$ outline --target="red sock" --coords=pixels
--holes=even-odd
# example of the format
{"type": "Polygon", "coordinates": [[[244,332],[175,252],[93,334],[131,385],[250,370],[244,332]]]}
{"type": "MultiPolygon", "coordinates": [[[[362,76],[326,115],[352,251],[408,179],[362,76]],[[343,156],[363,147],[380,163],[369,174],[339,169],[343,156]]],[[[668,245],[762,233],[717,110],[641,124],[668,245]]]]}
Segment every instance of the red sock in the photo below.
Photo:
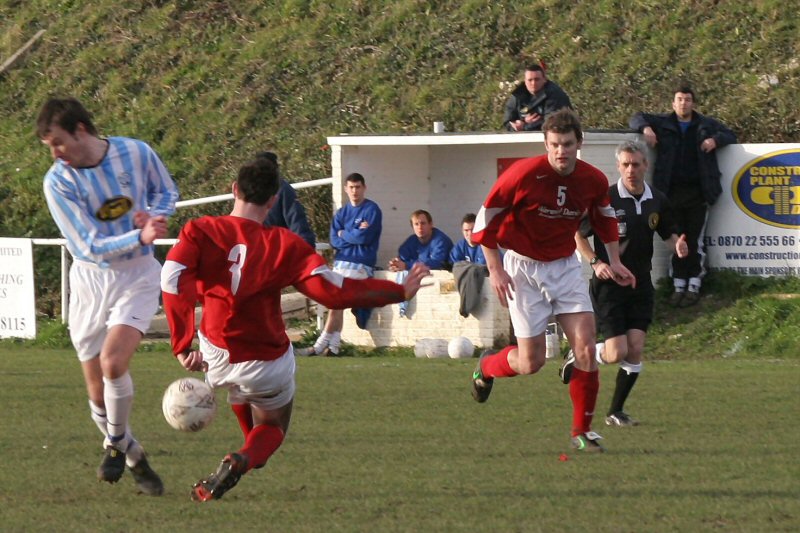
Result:
{"type": "Polygon", "coordinates": [[[573,404],[573,412],[572,437],[590,431],[599,389],[599,371],[589,372],[573,368],[569,385],[570,396],[573,404]]]}
{"type": "Polygon", "coordinates": [[[481,372],[485,378],[510,377],[518,375],[510,366],[508,362],[508,355],[512,349],[516,349],[518,346],[510,345],[496,353],[483,358],[481,362],[481,372]]]}
{"type": "Polygon", "coordinates": [[[253,428],[253,420],[250,405],[245,403],[246,404],[231,404],[231,407],[236,416],[243,433],[246,439],[248,435],[253,428]]]}
{"type": "Polygon", "coordinates": [[[277,426],[261,424],[254,427],[246,438],[245,445],[237,452],[249,458],[248,470],[262,466],[266,463],[269,458],[280,446],[284,438],[284,433],[282,429],[277,426]]]}

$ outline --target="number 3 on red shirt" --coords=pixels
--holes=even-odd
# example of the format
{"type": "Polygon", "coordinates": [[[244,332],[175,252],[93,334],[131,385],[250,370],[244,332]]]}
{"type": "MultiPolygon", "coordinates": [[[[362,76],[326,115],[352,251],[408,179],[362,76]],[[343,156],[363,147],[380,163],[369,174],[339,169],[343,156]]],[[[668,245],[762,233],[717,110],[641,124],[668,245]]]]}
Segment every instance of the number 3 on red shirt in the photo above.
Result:
{"type": "Polygon", "coordinates": [[[231,294],[236,295],[241,279],[241,272],[244,265],[247,253],[247,247],[242,244],[236,244],[230,251],[227,259],[233,263],[229,270],[232,274],[231,283],[231,294]]]}

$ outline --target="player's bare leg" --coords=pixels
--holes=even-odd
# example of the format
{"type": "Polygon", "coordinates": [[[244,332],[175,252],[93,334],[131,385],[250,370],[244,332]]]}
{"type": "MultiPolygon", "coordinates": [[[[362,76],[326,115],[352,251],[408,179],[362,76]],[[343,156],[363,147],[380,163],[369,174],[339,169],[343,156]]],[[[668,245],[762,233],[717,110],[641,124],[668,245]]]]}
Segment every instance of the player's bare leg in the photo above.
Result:
{"type": "Polygon", "coordinates": [[[599,364],[615,364],[625,359],[628,355],[628,335],[620,335],[615,337],[605,339],[604,343],[597,343],[596,348],[596,359],[599,364]]]}
{"type": "Polygon", "coordinates": [[[107,437],[107,419],[103,393],[103,387],[102,372],[98,356],[86,361],[81,361],[81,367],[88,395],[91,417],[104,437],[107,437]]]}
{"type": "Polygon", "coordinates": [[[510,366],[517,374],[526,375],[535,374],[544,366],[546,359],[546,341],[544,332],[534,337],[523,338],[517,337],[518,344],[516,350],[511,350],[508,355],[508,362],[510,366]]]}
{"type": "Polygon", "coordinates": [[[511,377],[521,374],[534,374],[544,365],[546,354],[546,343],[544,333],[535,337],[525,338],[517,337],[518,346],[508,346],[495,353],[484,353],[479,360],[472,376],[472,397],[481,404],[487,400],[492,389],[494,378],[501,377],[511,377]]]}
{"type": "Polygon", "coordinates": [[[239,450],[225,456],[216,471],[193,486],[191,496],[194,501],[204,502],[220,498],[237,484],[242,475],[255,468],[261,468],[282,444],[290,422],[293,402],[291,401],[286,405],[276,409],[267,410],[251,405],[254,423],[254,427],[247,435],[244,446],[239,450]]]}
{"type": "Polygon", "coordinates": [[[102,370],[100,364],[99,353],[98,356],[86,361],[81,362],[81,366],[89,399],[104,408],[103,391],[102,370]]]}

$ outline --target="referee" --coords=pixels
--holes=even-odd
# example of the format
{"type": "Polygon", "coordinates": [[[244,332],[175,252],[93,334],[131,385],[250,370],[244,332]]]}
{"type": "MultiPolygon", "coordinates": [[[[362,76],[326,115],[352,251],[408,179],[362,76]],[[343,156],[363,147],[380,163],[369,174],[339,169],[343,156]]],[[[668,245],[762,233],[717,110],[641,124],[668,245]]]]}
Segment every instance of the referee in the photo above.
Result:
{"type": "Polygon", "coordinates": [[[681,259],[689,253],[685,235],[677,236],[670,205],[665,195],[645,184],[644,177],[648,167],[646,148],[639,142],[625,141],[616,148],[617,167],[622,178],[609,188],[609,195],[618,220],[620,260],[636,276],[636,286],[621,286],[613,281],[605,247],[595,239],[594,249],[589,245],[588,236],[593,233],[588,219],[584,219],[576,236],[577,249],[592,267],[593,275],[590,284],[590,293],[596,317],[598,330],[606,341],[596,345],[596,358],[599,364],[620,363],[614,394],[605,420],[607,425],[623,427],[635,426],[639,423],[624,412],[624,404],[642,370],[642,355],[647,329],[653,317],[654,290],[650,275],[653,252],[653,238],[655,231],[681,259]]]}

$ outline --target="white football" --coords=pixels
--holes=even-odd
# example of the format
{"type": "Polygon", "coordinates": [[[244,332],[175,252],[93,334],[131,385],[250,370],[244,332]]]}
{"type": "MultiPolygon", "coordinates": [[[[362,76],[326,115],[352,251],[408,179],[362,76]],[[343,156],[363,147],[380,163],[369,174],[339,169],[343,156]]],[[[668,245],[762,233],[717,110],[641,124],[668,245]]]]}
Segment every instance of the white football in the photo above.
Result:
{"type": "Polygon", "coordinates": [[[473,357],[474,351],[474,346],[470,339],[462,336],[451,338],[448,344],[447,351],[450,358],[469,358],[473,357]]]}
{"type": "Polygon", "coordinates": [[[208,426],[215,417],[217,406],[212,388],[197,378],[185,377],[172,382],[165,391],[162,401],[162,410],[165,418],[169,425],[178,430],[189,432],[196,432],[208,426]]]}

